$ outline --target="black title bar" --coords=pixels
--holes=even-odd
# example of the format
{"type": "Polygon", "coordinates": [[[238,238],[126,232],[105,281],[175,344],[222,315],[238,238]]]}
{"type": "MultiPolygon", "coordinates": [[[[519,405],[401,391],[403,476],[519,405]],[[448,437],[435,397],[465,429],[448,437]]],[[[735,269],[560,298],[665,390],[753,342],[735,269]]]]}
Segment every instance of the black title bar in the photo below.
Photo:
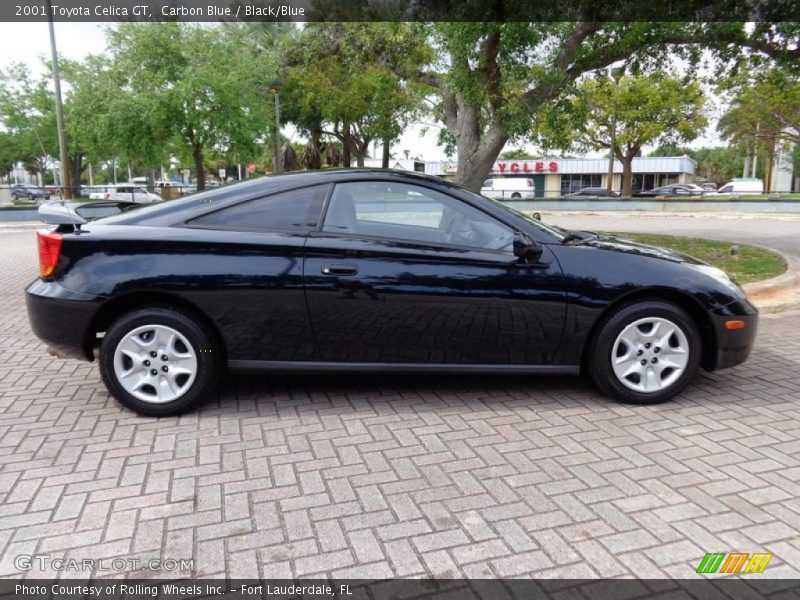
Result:
{"type": "Polygon", "coordinates": [[[63,22],[176,21],[197,22],[244,21],[295,21],[314,22],[337,21],[430,21],[501,22],[526,21],[554,22],[558,21],[699,22],[759,22],[800,21],[800,3],[796,0],[671,0],[667,3],[648,0],[478,0],[49,0],[1,0],[0,5],[0,22],[31,22],[53,20],[63,22]]]}

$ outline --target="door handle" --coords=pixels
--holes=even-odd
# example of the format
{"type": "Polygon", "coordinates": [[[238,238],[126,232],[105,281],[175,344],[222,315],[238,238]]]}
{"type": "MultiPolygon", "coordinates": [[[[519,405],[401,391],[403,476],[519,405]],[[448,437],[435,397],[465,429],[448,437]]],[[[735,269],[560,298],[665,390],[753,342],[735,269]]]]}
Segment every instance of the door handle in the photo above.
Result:
{"type": "Polygon", "coordinates": [[[327,264],[322,266],[321,271],[323,275],[339,275],[341,276],[354,275],[358,273],[358,267],[353,264],[327,264]]]}

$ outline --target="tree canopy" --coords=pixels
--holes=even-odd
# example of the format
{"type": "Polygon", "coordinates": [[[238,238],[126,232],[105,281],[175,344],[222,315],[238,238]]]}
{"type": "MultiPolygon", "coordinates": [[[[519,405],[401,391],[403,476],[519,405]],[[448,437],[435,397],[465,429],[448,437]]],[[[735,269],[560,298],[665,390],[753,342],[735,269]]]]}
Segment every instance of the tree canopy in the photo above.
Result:
{"type": "Polygon", "coordinates": [[[582,151],[610,150],[622,164],[622,196],[629,197],[632,192],[632,162],[646,144],[677,144],[692,140],[699,136],[707,122],[704,112],[705,97],[698,83],[659,73],[649,75],[623,76],[617,83],[606,76],[583,80],[571,95],[541,111],[537,132],[546,143],[582,151]]]}

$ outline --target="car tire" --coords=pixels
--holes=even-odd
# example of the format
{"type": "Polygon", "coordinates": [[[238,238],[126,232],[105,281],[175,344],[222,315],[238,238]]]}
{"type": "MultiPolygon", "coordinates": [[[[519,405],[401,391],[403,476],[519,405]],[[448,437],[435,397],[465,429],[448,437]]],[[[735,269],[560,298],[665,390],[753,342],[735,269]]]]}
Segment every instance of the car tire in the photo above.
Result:
{"type": "Polygon", "coordinates": [[[193,406],[211,393],[215,386],[220,369],[220,349],[215,343],[215,336],[203,322],[187,313],[167,306],[153,306],[138,309],[123,315],[111,325],[102,340],[99,355],[99,363],[102,379],[108,390],[122,405],[142,415],[159,416],[178,414],[193,406]]]}
{"type": "Polygon", "coordinates": [[[512,199],[519,199],[521,198],[521,194],[514,192],[511,196],[512,199]]]}
{"type": "Polygon", "coordinates": [[[682,308],[670,302],[658,300],[645,300],[622,305],[601,320],[588,347],[586,366],[589,375],[599,388],[609,396],[622,402],[638,404],[653,404],[667,401],[683,390],[695,376],[700,363],[702,344],[698,327],[690,315],[682,308]]]}
{"type": "Polygon", "coordinates": [[[35,200],[35,195],[33,193],[29,193],[28,196],[29,200],[35,200]]]}

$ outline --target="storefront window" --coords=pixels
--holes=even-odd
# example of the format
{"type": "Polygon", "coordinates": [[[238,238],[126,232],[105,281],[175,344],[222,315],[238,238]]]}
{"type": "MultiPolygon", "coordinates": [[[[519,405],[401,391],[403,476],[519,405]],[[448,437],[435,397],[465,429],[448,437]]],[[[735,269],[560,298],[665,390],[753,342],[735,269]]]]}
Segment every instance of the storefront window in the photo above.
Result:
{"type": "Polygon", "coordinates": [[[601,187],[602,177],[600,174],[585,174],[583,175],[562,175],[561,180],[561,194],[566,195],[577,192],[584,188],[591,187],[601,187]]]}

